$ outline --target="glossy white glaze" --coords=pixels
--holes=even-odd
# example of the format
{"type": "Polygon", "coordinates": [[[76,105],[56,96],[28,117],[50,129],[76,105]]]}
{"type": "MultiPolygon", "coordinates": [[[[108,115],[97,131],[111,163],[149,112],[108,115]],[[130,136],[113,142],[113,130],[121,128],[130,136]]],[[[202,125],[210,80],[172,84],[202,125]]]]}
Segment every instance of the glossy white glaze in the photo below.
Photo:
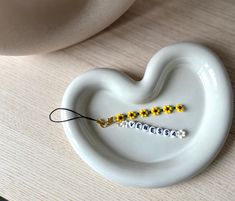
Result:
{"type": "MultiPolygon", "coordinates": [[[[85,120],[68,122],[63,124],[67,137],[75,150],[85,162],[98,172],[107,178],[123,185],[145,187],[158,187],[170,185],[192,177],[206,167],[215,157],[221,148],[226,138],[230,128],[232,117],[232,92],[229,79],[221,62],[215,54],[205,47],[192,43],[179,43],[164,48],[154,55],[148,64],[144,77],[141,81],[135,81],[123,73],[112,69],[98,69],[92,70],[76,78],[68,87],[63,97],[62,106],[96,118],[108,117],[120,112],[125,112],[142,108],[149,108],[155,105],[159,105],[183,103],[188,107],[184,113],[176,113],[154,117],[146,118],[146,123],[161,127],[179,129],[183,128],[191,134],[183,140],[172,140],[162,137],[157,138],[153,135],[136,135],[137,129],[125,129],[117,127],[101,128],[94,123],[85,120]]],[[[62,119],[68,118],[67,112],[62,112],[62,119]]]]}

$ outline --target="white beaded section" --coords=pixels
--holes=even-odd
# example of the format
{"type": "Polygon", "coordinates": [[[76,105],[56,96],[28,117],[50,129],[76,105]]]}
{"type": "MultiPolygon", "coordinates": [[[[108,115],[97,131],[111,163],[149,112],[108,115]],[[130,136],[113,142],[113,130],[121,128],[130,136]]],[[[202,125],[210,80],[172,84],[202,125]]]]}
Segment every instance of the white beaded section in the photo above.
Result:
{"type": "Polygon", "coordinates": [[[121,123],[117,124],[121,127],[128,128],[134,128],[138,130],[143,131],[147,133],[152,134],[164,136],[174,138],[181,138],[181,139],[186,137],[186,131],[184,130],[177,130],[164,128],[152,126],[145,123],[143,123],[136,121],[128,121],[126,120],[121,123]]]}

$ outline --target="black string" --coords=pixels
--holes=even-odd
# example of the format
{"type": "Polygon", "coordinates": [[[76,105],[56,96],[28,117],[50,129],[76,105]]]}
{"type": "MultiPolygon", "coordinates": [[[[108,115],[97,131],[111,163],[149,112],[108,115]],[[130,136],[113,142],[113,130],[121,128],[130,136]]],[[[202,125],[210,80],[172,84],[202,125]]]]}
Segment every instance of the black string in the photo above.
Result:
{"type": "Polygon", "coordinates": [[[90,117],[85,116],[73,110],[66,108],[58,108],[54,109],[54,110],[50,112],[49,116],[49,120],[52,122],[57,123],[61,123],[77,119],[82,118],[89,119],[87,120],[97,121],[97,120],[90,117]],[[75,116],[75,117],[63,120],[53,120],[52,115],[54,112],[55,112],[59,110],[63,110],[68,111],[77,115],[79,116],[75,116]]]}

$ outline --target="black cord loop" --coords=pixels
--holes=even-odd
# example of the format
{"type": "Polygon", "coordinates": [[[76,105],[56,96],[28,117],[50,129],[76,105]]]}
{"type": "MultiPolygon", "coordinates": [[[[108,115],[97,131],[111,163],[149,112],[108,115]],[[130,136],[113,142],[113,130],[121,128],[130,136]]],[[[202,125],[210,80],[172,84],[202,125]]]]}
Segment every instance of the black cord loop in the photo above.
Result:
{"type": "Polygon", "coordinates": [[[94,121],[98,121],[96,119],[89,117],[83,115],[73,110],[66,108],[58,108],[54,109],[54,110],[50,112],[49,116],[49,120],[52,122],[57,123],[61,123],[71,121],[77,119],[83,118],[94,121]],[[52,118],[52,114],[59,110],[63,110],[68,111],[76,115],[78,116],[76,116],[68,119],[62,120],[55,120],[52,118]]]}

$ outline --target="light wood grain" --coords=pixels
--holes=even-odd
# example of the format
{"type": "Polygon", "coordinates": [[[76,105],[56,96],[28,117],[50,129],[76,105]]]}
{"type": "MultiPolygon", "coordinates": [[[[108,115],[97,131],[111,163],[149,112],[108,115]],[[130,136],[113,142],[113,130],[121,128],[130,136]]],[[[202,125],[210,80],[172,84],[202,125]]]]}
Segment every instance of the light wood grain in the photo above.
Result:
{"type": "Polygon", "coordinates": [[[213,200],[226,201],[235,200],[235,124],[233,124],[229,137],[218,157],[204,172],[190,180],[176,185],[159,189],[145,189],[129,188],[118,185],[106,180],[91,169],[75,154],[65,136],[61,125],[53,124],[48,121],[48,113],[54,108],[59,106],[65,89],[74,78],[87,70],[98,67],[109,67],[122,70],[137,79],[141,78],[144,72],[146,64],[153,54],[161,48],[172,43],[183,41],[192,41],[201,43],[213,49],[222,59],[230,76],[234,91],[235,79],[235,1],[210,0],[206,1],[188,0],[175,1],[171,0],[145,1],[137,0],[135,4],[114,24],[102,32],[82,43],[55,53],[39,56],[10,57],[0,56],[0,195],[10,200],[24,201],[29,200],[119,200],[151,201],[160,200],[213,200]]]}

